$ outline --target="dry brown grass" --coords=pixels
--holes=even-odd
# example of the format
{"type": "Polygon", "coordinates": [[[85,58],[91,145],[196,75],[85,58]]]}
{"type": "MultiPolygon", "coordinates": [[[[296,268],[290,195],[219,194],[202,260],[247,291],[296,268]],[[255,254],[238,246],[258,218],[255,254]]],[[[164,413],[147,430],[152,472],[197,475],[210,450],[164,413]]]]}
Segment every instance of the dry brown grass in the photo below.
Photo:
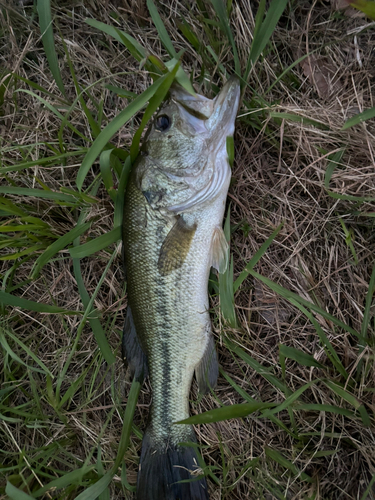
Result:
{"type": "MultiPolygon", "coordinates": [[[[374,119],[342,132],[341,127],[348,118],[374,105],[375,59],[375,33],[364,17],[336,13],[329,2],[292,2],[276,30],[266,56],[251,73],[242,108],[235,135],[236,158],[230,195],[232,224],[239,225],[232,238],[236,277],[273,230],[284,221],[282,230],[255,270],[324,309],[359,332],[375,253],[374,218],[365,214],[375,212],[374,202],[360,203],[329,197],[324,185],[329,153],[345,147],[340,165],[335,169],[329,187],[334,193],[375,198],[374,119]],[[273,111],[313,119],[329,127],[327,131],[301,122],[270,117],[269,104],[273,111]],[[297,65],[269,90],[282,71],[311,50],[315,54],[297,65]],[[358,261],[356,266],[340,218],[349,232],[358,261]]],[[[291,433],[270,420],[256,416],[197,427],[206,463],[213,468],[221,484],[210,483],[211,500],[276,499],[275,486],[288,499],[360,500],[375,472],[375,448],[373,427],[366,428],[360,421],[328,412],[294,411],[294,424],[288,410],[276,415],[291,433]],[[312,484],[297,478],[267,454],[269,448],[276,450],[313,479],[312,484]],[[250,460],[257,460],[253,467],[245,469],[250,460]]],[[[129,385],[119,357],[115,367],[95,366],[99,358],[95,339],[87,324],[61,388],[61,394],[85,371],[80,390],[58,416],[54,412],[47,391],[38,403],[41,412],[49,416],[40,428],[5,422],[2,430],[9,463],[14,459],[18,446],[33,458],[34,451],[55,441],[66,449],[50,459],[49,467],[69,471],[83,463],[100,441],[104,464],[113,463],[121,431],[120,401],[125,404],[129,385]]],[[[93,85],[91,92],[98,100],[103,99],[105,120],[111,120],[128,102],[105,89],[98,79],[140,94],[150,83],[150,78],[118,43],[83,23],[90,16],[129,32],[154,54],[165,56],[144,2],[114,0],[105,2],[67,3],[53,10],[81,86],[93,85]]],[[[236,295],[236,308],[242,328],[232,332],[214,318],[220,364],[236,383],[253,398],[267,402],[283,402],[284,395],[241,360],[235,359],[224,345],[223,336],[229,335],[251,356],[282,379],[279,355],[279,343],[310,353],[321,363],[331,367],[312,324],[298,309],[249,276],[236,295]]],[[[50,102],[61,109],[65,105],[48,69],[32,5],[19,2],[0,8],[0,27],[4,44],[0,47],[1,67],[45,87],[51,93],[50,102]]],[[[19,146],[4,154],[6,164],[22,162],[22,153],[30,144],[34,160],[45,153],[45,142],[55,142],[61,122],[30,95],[8,89],[0,120],[2,146],[19,146]]],[[[43,315],[22,310],[8,310],[8,323],[18,335],[39,356],[53,374],[58,375],[72,347],[79,320],[76,316],[43,315]]],[[[231,52],[217,29],[216,38],[204,33],[196,5],[181,1],[159,4],[159,11],[177,50],[186,49],[183,59],[185,70],[198,80],[204,60],[187,44],[177,25],[184,16],[200,41],[219,46],[220,63],[232,68],[231,52]]],[[[25,298],[80,311],[81,303],[67,250],[45,267],[37,280],[24,284],[18,292],[25,298]]],[[[94,305],[109,328],[109,341],[117,353],[126,302],[120,253],[97,296],[94,305]]],[[[68,158],[62,167],[35,166],[26,173],[11,171],[3,181],[33,188],[36,176],[51,188],[73,187],[78,166],[76,158],[68,158]]],[[[355,374],[358,361],[357,340],[318,315],[317,319],[349,374],[355,374]]],[[[254,26],[254,4],[243,0],[233,3],[232,26],[244,68],[254,26]]],[[[29,211],[47,222],[57,236],[74,228],[75,217],[66,206],[58,209],[43,201],[30,198],[21,201],[29,211]]],[[[366,375],[349,389],[364,403],[373,421],[375,380],[373,342],[361,353],[366,375]]],[[[197,391],[193,388],[192,414],[227,404],[242,403],[244,399],[221,376],[216,394],[196,403],[197,391]]],[[[113,203],[104,188],[100,190],[89,217],[97,220],[85,238],[107,233],[112,227],[113,203]]],[[[307,367],[287,359],[285,382],[293,392],[311,380],[327,377],[333,371],[307,367]]],[[[111,255],[107,250],[86,259],[83,279],[91,296],[111,255]]],[[[303,402],[348,406],[319,381],[302,395],[303,402]]],[[[126,458],[128,482],[135,485],[140,439],[133,434],[126,458]]],[[[136,428],[144,429],[150,401],[150,387],[144,384],[135,417],[136,428]]],[[[134,119],[112,141],[120,147],[128,148],[139,121],[134,119]]],[[[79,104],[71,113],[69,121],[91,140],[89,128],[79,104]]],[[[66,59],[61,65],[68,101],[72,102],[76,95],[66,59]]],[[[20,377],[21,390],[11,404],[18,406],[29,398],[28,380],[20,377]]],[[[120,477],[114,478],[111,499],[132,498],[132,494],[119,487],[120,477]]],[[[78,148],[77,137],[65,127],[63,137],[67,151],[78,148]]],[[[18,269],[15,284],[28,278],[33,262],[28,261],[18,269]]],[[[213,82],[221,84],[219,69],[209,68],[213,82]]],[[[45,498],[74,498],[74,491],[62,496],[46,495],[45,498]]],[[[45,381],[35,373],[35,386],[44,387],[45,381]]],[[[1,277],[7,272],[9,261],[1,261],[1,277]]],[[[211,86],[203,84],[196,87],[205,94],[211,86]]],[[[56,37],[59,53],[63,53],[60,37],[56,37]]],[[[91,182],[98,171],[96,165],[91,171],[91,182]]],[[[217,312],[218,300],[213,297],[212,304],[217,312]]],[[[375,498],[375,489],[366,497],[375,498]]],[[[374,336],[373,325],[367,335],[374,336]]],[[[19,81],[17,87],[29,88],[19,81]]]]}

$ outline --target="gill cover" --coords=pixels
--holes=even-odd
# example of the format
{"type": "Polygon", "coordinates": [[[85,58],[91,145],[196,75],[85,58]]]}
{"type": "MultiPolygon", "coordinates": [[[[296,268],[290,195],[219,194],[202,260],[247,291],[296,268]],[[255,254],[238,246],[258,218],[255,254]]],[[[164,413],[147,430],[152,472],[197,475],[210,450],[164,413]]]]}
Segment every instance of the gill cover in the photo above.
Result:
{"type": "Polygon", "coordinates": [[[147,133],[142,149],[142,165],[137,166],[137,184],[151,206],[155,209],[163,209],[176,214],[194,210],[215,198],[219,193],[227,190],[230,178],[230,171],[226,148],[226,138],[232,135],[239,102],[240,88],[237,78],[230,78],[213,101],[201,95],[192,96],[179,86],[172,87],[169,99],[160,110],[147,133]]]}

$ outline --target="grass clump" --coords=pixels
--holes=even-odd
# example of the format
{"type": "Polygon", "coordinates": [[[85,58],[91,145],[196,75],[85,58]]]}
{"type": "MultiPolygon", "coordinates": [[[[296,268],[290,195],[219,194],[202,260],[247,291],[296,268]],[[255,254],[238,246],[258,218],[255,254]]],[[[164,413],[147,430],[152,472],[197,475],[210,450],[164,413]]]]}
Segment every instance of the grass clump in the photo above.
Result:
{"type": "Polygon", "coordinates": [[[371,59],[375,38],[372,23],[351,7],[340,10],[336,2],[220,2],[216,1],[178,2],[178,8],[150,1],[58,6],[39,0],[36,6],[24,1],[1,7],[0,134],[1,138],[0,227],[1,380],[0,395],[1,469],[0,498],[120,499],[133,497],[141,438],[150,401],[150,387],[127,382],[118,349],[127,297],[120,252],[120,226],[127,178],[147,122],[163,100],[173,79],[212,98],[229,75],[238,74],[242,84],[242,104],[234,141],[233,179],[229,193],[230,213],[224,228],[232,251],[228,273],[211,279],[213,320],[221,365],[220,383],[214,394],[198,401],[193,386],[191,422],[196,423],[212,499],[370,499],[375,497],[374,410],[374,216],[375,212],[373,66],[371,59]]]}

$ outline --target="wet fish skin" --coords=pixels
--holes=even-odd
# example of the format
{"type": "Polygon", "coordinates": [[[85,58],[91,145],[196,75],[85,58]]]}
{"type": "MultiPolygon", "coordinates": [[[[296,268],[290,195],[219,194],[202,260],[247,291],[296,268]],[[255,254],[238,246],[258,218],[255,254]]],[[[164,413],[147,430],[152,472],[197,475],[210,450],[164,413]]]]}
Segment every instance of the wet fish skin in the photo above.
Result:
{"type": "Polygon", "coordinates": [[[123,348],[132,372],[140,379],[149,373],[153,395],[149,422],[143,441],[137,487],[137,500],[208,500],[208,494],[205,479],[183,484],[178,481],[194,478],[190,472],[198,466],[195,449],[178,443],[195,442],[195,436],[192,426],[173,424],[189,416],[189,395],[192,379],[195,371],[201,393],[215,385],[218,369],[208,310],[209,306],[207,288],[209,273],[212,265],[222,271],[226,264],[226,242],[221,228],[230,176],[226,147],[226,137],[233,134],[239,99],[239,85],[237,80],[231,78],[213,101],[201,96],[192,97],[178,86],[171,90],[169,99],[162,107],[146,135],[142,149],[129,179],[125,202],[123,230],[129,313],[124,326],[123,348]]]}

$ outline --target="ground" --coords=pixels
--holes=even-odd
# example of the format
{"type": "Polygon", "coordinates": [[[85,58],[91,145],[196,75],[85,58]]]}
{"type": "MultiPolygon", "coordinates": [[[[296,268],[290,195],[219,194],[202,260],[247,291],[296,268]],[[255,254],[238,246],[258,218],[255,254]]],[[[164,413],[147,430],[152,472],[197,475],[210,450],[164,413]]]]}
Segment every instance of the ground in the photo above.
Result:
{"type": "MultiPolygon", "coordinates": [[[[213,325],[222,373],[215,393],[199,399],[195,383],[191,395],[191,415],[228,405],[259,402],[275,405],[248,415],[195,426],[208,472],[211,499],[375,499],[374,372],[374,226],[375,202],[374,119],[359,120],[358,113],[374,108],[375,62],[374,22],[341,1],[289,1],[271,37],[253,66],[246,65],[251,45],[261,38],[254,29],[259,2],[235,1],[222,10],[218,1],[157,3],[156,7],[176,52],[183,50],[182,63],[196,90],[212,98],[229,75],[249,69],[236,126],[233,177],[228,198],[234,278],[227,271],[230,292],[225,297],[214,274],[210,285],[213,325]],[[222,20],[230,12],[230,35],[222,20]],[[236,61],[231,36],[239,54],[236,61]]],[[[0,429],[1,455],[0,498],[19,498],[9,484],[33,498],[75,499],[115,465],[121,436],[132,424],[124,419],[131,383],[127,378],[119,347],[127,301],[120,242],[116,235],[96,252],[70,253],[73,244],[94,242],[117,226],[123,158],[117,150],[112,163],[96,160],[83,179],[84,197],[76,187],[78,169],[99,131],[153,83],[149,71],[119,41],[84,21],[91,18],[131,34],[148,52],[167,62],[170,58],[146,3],[128,0],[52,3],[53,28],[62,88],[56,82],[42,42],[37,5],[21,0],[0,6],[0,122],[1,156],[0,208],[1,346],[0,429]],[[102,348],[109,344],[116,360],[111,365],[102,348]],[[46,309],[45,304],[63,309],[64,313],[46,309]]],[[[147,381],[141,390],[126,452],[100,499],[133,499],[142,433],[146,423],[151,394],[147,381]]],[[[112,146],[128,152],[144,110],[137,113],[110,139],[112,146]]],[[[267,3],[266,10],[275,8],[276,1],[267,3]]]]}

